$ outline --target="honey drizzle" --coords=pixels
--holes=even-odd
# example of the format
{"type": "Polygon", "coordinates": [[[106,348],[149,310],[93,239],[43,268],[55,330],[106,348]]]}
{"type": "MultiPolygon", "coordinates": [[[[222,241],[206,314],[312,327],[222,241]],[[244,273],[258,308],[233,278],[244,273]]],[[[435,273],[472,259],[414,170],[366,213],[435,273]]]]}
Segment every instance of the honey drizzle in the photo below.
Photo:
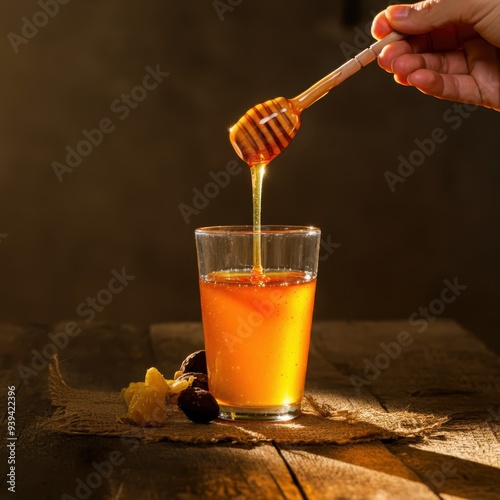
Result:
{"type": "Polygon", "coordinates": [[[252,281],[261,282],[263,281],[264,275],[262,263],[261,244],[261,221],[262,199],[262,185],[267,163],[258,163],[250,168],[252,183],[253,226],[253,266],[251,274],[252,281]]]}

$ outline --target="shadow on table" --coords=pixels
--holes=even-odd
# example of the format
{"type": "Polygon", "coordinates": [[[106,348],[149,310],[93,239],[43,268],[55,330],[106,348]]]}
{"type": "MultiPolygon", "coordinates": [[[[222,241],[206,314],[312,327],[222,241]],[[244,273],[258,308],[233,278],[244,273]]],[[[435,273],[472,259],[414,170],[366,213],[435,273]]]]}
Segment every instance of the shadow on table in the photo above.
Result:
{"type": "MultiPolygon", "coordinates": [[[[498,485],[500,481],[500,470],[490,465],[474,461],[420,449],[414,444],[396,442],[383,444],[379,443],[359,444],[340,446],[317,446],[281,445],[284,455],[296,471],[298,462],[293,455],[300,456],[300,462],[304,462],[304,457],[314,455],[308,459],[318,467],[332,471],[332,481],[347,481],[354,477],[356,481],[377,484],[379,488],[394,487],[394,477],[404,481],[400,484],[402,489],[405,480],[424,485],[437,495],[446,494],[473,500],[483,500],[487,498],[498,498],[498,485]]],[[[418,491],[416,486],[413,494],[415,498],[426,489],[418,491]]],[[[300,470],[298,474],[299,480],[301,475],[300,470]]]]}

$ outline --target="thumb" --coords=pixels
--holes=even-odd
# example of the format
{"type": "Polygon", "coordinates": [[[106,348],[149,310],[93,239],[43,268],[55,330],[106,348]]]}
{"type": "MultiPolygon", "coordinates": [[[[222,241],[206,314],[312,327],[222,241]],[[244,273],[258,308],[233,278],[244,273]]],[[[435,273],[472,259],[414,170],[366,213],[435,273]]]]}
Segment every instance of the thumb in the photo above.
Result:
{"type": "Polygon", "coordinates": [[[467,0],[467,2],[463,2],[455,0],[426,0],[410,5],[397,5],[389,6],[386,10],[386,15],[387,19],[393,28],[399,31],[410,34],[419,34],[427,32],[437,28],[441,28],[456,24],[462,24],[475,25],[480,22],[482,18],[488,14],[488,10],[483,6],[488,3],[480,0],[467,0]]]}

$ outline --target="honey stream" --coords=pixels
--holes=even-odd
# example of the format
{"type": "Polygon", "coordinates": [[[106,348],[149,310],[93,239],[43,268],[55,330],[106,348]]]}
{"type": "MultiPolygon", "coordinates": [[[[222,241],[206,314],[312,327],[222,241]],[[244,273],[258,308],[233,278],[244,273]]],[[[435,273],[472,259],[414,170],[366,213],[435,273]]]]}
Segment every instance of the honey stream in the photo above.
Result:
{"type": "Polygon", "coordinates": [[[230,141],[239,157],[250,166],[252,181],[253,213],[253,267],[251,275],[252,281],[259,283],[263,282],[265,277],[262,262],[261,239],[261,218],[262,184],[266,166],[284,150],[295,136],[301,125],[300,117],[302,112],[325,95],[333,88],[371,62],[376,58],[387,44],[403,39],[406,35],[396,32],[392,32],[383,39],[376,42],[369,47],[317,82],[304,92],[292,99],[280,97],[256,105],[245,113],[236,124],[231,127],[229,131],[230,141]]]}
{"type": "Polygon", "coordinates": [[[251,280],[258,283],[263,281],[264,275],[262,263],[261,240],[262,196],[262,185],[267,163],[259,163],[250,168],[251,173],[252,187],[253,224],[253,266],[251,274],[251,280]]]}

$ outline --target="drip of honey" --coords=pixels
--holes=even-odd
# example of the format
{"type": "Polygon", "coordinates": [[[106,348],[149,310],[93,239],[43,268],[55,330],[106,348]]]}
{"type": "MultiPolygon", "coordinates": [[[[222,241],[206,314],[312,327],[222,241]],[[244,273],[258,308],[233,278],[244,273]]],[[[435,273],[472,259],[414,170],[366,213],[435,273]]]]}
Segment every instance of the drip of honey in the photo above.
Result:
{"type": "Polygon", "coordinates": [[[253,166],[251,169],[253,212],[253,266],[251,276],[252,281],[259,282],[263,281],[264,276],[261,253],[261,220],[262,198],[262,186],[267,164],[263,162],[253,166]]]}
{"type": "Polygon", "coordinates": [[[357,72],[376,58],[384,47],[390,43],[403,39],[405,35],[395,31],[378,41],[317,82],[304,92],[293,99],[279,97],[254,106],[243,115],[234,126],[230,127],[230,140],[238,156],[251,167],[253,204],[253,225],[254,233],[253,250],[254,254],[252,275],[256,280],[264,278],[261,257],[261,212],[262,182],[266,166],[282,152],[291,142],[301,125],[300,116],[303,111],[325,95],[333,88],[357,72]]]}
{"type": "MultiPolygon", "coordinates": [[[[325,94],[324,88],[325,84],[322,80],[323,85],[319,87],[315,86],[297,97],[289,100],[283,97],[279,97],[254,106],[230,129],[230,140],[238,156],[248,164],[251,172],[252,186],[253,228],[253,266],[250,279],[255,283],[265,283],[266,278],[262,264],[261,241],[262,193],[262,184],[267,165],[283,151],[295,136],[301,125],[300,116],[302,111],[325,94]]],[[[338,74],[332,75],[328,79],[336,78],[338,74]]]]}
{"type": "Polygon", "coordinates": [[[293,138],[300,127],[299,113],[293,106],[292,102],[284,98],[277,98],[255,106],[244,115],[230,130],[230,139],[236,152],[250,166],[252,185],[253,228],[253,265],[251,276],[253,282],[260,283],[266,281],[262,264],[261,249],[262,188],[263,180],[267,165],[282,152],[293,138]]]}

